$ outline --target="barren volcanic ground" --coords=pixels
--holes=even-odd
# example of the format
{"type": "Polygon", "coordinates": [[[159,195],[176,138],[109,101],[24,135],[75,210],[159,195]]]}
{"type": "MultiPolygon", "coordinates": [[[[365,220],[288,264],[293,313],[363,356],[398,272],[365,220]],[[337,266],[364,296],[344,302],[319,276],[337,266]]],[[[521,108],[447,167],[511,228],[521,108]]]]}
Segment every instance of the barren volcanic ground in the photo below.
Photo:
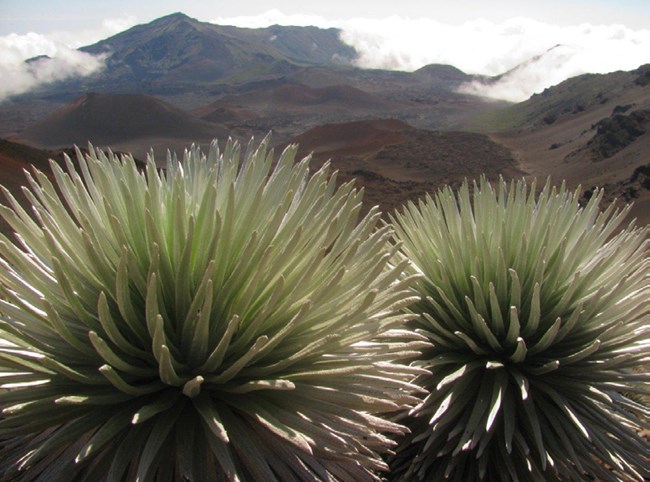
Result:
{"type": "MultiPolygon", "coordinates": [[[[510,149],[521,169],[532,177],[545,178],[549,176],[557,182],[564,179],[570,187],[575,188],[581,185],[588,195],[594,186],[605,187],[607,203],[616,199],[622,203],[634,203],[629,218],[637,218],[639,225],[650,224],[650,135],[650,85],[639,81],[640,77],[627,73],[616,73],[598,78],[584,80],[600,81],[601,85],[606,81],[617,80],[616,89],[594,90],[594,103],[587,100],[569,109],[565,108],[557,114],[551,111],[537,125],[489,135],[492,139],[510,149]]],[[[559,99],[563,85],[559,85],[556,95],[559,99]]],[[[530,100],[528,104],[543,100],[538,97],[530,100]]]]}
{"type": "Polygon", "coordinates": [[[446,184],[457,186],[465,179],[475,179],[485,172],[492,180],[502,175],[506,178],[518,177],[524,174],[518,167],[515,160],[507,149],[493,141],[487,135],[464,132],[442,132],[417,129],[397,120],[385,119],[324,125],[310,130],[294,138],[290,142],[299,144],[299,157],[313,152],[313,166],[318,167],[329,159],[334,169],[338,170],[342,181],[356,179],[357,185],[365,188],[365,210],[376,204],[385,212],[390,212],[409,200],[413,200],[446,184]]]}

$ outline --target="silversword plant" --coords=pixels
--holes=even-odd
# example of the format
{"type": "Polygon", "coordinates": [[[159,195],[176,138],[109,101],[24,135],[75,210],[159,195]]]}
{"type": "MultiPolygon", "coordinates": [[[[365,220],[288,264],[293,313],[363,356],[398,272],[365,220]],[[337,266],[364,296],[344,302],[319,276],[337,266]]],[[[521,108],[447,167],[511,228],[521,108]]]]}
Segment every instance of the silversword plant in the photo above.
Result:
{"type": "Polygon", "coordinates": [[[16,242],[0,239],[1,286],[0,325],[0,478],[7,480],[202,480],[376,480],[386,467],[380,456],[394,444],[390,437],[404,432],[404,427],[382,418],[382,414],[414,405],[418,389],[409,382],[422,371],[402,362],[427,343],[404,329],[402,309],[414,300],[410,279],[400,278],[406,262],[395,263],[389,228],[376,229],[376,210],[359,220],[361,193],[348,184],[338,187],[327,166],[310,176],[308,158],[294,164],[296,146],[287,148],[276,163],[265,142],[241,154],[239,144],[230,141],[221,153],[215,140],[207,156],[194,146],[180,162],[169,156],[166,170],[158,169],[151,155],[143,171],[132,158],[92,149],[85,156],[78,152],[77,166],[66,157],[67,170],[52,162],[54,184],[43,172],[34,172],[25,191],[34,211],[28,214],[7,191],[11,207],[2,207],[2,214],[16,231],[16,242]]]}
{"type": "Polygon", "coordinates": [[[650,280],[647,227],[616,230],[627,211],[616,212],[613,204],[603,212],[598,209],[603,193],[599,190],[583,208],[579,205],[579,195],[547,184],[539,191],[522,181],[508,185],[502,180],[493,188],[484,178],[472,191],[465,183],[456,195],[449,187],[394,215],[397,238],[403,245],[403,254],[413,261],[412,271],[424,275],[418,286],[423,300],[412,309],[420,315],[415,324],[419,333],[429,338],[433,345],[417,364],[433,374],[420,376],[416,381],[431,392],[406,421],[411,430],[392,462],[395,479],[434,481],[525,481],[644,480],[650,472],[648,444],[638,434],[649,409],[626,397],[625,393],[649,392],[650,374],[631,371],[649,361],[650,280]]]}

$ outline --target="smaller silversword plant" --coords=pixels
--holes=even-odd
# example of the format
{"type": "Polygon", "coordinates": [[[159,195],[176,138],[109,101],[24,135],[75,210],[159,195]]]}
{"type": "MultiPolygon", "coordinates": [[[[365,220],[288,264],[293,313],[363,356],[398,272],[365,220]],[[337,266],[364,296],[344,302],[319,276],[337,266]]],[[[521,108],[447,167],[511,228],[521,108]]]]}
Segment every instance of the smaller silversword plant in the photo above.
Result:
{"type": "Polygon", "coordinates": [[[406,262],[392,264],[396,249],[389,247],[390,229],[376,229],[377,210],[358,220],[362,193],[349,184],[338,187],[327,166],[310,176],[308,158],[294,164],[295,146],[287,148],[276,163],[265,142],[241,155],[239,145],[230,141],[221,153],[215,140],[207,157],[196,147],[186,152],[182,163],[169,156],[166,170],[158,169],[151,155],[143,173],[131,156],[118,157],[92,148],[86,157],[78,151],[78,168],[67,158],[67,172],[52,162],[55,185],[40,171],[29,177],[32,217],[5,191],[12,207],[1,207],[2,214],[15,230],[17,243],[0,238],[0,315],[0,467],[0,479],[7,480],[169,481],[378,480],[377,472],[388,468],[380,457],[406,429],[381,415],[415,405],[418,388],[409,382],[422,370],[401,362],[426,344],[422,338],[403,329],[403,308],[414,300],[410,279],[400,279],[406,262]]]}
{"type": "Polygon", "coordinates": [[[393,217],[398,240],[403,243],[403,255],[413,260],[412,271],[424,276],[417,286],[423,300],[411,308],[421,316],[414,322],[418,333],[427,337],[433,345],[416,365],[432,371],[416,380],[431,393],[410,414],[405,423],[411,430],[392,462],[395,480],[524,481],[644,480],[649,474],[649,445],[637,434],[645,426],[638,414],[648,416],[648,409],[624,395],[633,392],[648,393],[650,374],[631,371],[648,362],[650,283],[647,227],[616,230],[627,211],[617,212],[612,204],[603,213],[598,208],[603,192],[598,190],[585,207],[579,206],[578,194],[546,184],[540,192],[523,182],[490,184],[484,179],[470,191],[466,183],[456,195],[448,188],[407,207],[393,217]]]}

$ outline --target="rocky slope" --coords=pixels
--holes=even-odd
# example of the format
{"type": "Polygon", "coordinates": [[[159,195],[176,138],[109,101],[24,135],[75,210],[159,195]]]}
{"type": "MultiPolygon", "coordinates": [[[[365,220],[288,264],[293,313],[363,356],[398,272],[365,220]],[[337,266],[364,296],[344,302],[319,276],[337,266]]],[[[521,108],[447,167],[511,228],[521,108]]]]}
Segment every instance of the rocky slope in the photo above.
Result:
{"type": "Polygon", "coordinates": [[[631,72],[618,72],[601,76],[589,75],[571,79],[523,103],[508,108],[491,118],[504,120],[511,114],[509,130],[491,134],[492,138],[512,150],[521,168],[532,176],[544,178],[549,176],[557,180],[565,179],[571,187],[582,186],[586,191],[600,185],[606,188],[608,201],[618,197],[623,202],[634,201],[633,215],[643,224],[650,222],[650,191],[632,180],[637,169],[647,164],[650,158],[650,86],[647,81],[650,66],[645,66],[631,72]],[[513,119],[520,119],[522,123],[517,127],[512,126],[513,119]]]}

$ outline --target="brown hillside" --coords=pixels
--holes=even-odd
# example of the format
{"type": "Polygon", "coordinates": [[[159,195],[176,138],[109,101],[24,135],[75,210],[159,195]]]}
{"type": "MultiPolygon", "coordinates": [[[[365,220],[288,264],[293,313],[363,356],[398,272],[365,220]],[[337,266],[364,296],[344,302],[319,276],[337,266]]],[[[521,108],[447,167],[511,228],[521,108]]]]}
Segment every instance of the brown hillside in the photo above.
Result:
{"type": "Polygon", "coordinates": [[[25,183],[25,178],[23,173],[23,169],[32,167],[32,165],[40,170],[49,170],[49,160],[52,156],[51,152],[42,150],[6,140],[0,138],[0,161],[1,183],[7,187],[14,185],[14,181],[18,181],[17,185],[21,185],[25,183]]]}
{"type": "Polygon", "coordinates": [[[160,147],[167,147],[179,144],[188,144],[193,141],[206,142],[215,137],[225,137],[226,133],[222,127],[197,118],[182,110],[151,96],[136,94],[113,94],[89,93],[57,110],[39,122],[28,128],[20,134],[20,141],[40,148],[59,148],[74,145],[86,145],[89,141],[98,146],[109,146],[113,148],[134,151],[141,156],[153,143],[147,144],[147,140],[154,138],[166,140],[160,147]]]}
{"type": "MultiPolygon", "coordinates": [[[[25,171],[33,174],[35,168],[44,173],[54,182],[54,178],[50,166],[50,159],[64,166],[64,154],[68,155],[72,161],[76,164],[76,154],[75,149],[71,148],[60,150],[43,150],[0,138],[0,184],[9,190],[18,201],[25,206],[29,206],[27,199],[22,192],[22,187],[28,185],[25,171]]],[[[12,231],[7,223],[0,216],[0,232],[10,235],[12,231]]],[[[8,200],[0,193],[0,203],[8,206],[8,200]]],[[[136,158],[138,164],[144,167],[144,163],[136,158]]],[[[82,148],[82,152],[87,152],[86,148],[82,148]]],[[[119,150],[114,153],[120,154],[119,150]]]]}
{"type": "MultiPolygon", "coordinates": [[[[22,194],[21,190],[21,186],[27,185],[27,180],[25,176],[25,170],[33,173],[32,166],[44,172],[50,172],[49,159],[54,156],[52,152],[42,150],[5,140],[0,138],[0,184],[6,188],[22,203],[26,203],[26,200],[22,194]]],[[[3,218],[0,217],[0,232],[7,234],[10,232],[10,228],[3,218]]],[[[0,203],[7,205],[7,201],[4,195],[0,195],[0,203]]]]}
{"type": "Polygon", "coordinates": [[[397,120],[387,119],[324,125],[307,131],[290,141],[299,144],[299,157],[313,152],[316,167],[330,159],[334,168],[340,171],[340,180],[356,179],[357,184],[365,188],[365,210],[377,204],[386,212],[397,208],[409,200],[413,200],[446,184],[457,186],[466,178],[473,179],[484,173],[493,179],[501,175],[507,178],[517,177],[524,174],[518,167],[509,150],[494,142],[486,135],[462,132],[442,132],[417,129],[397,120]]]}
{"type": "Polygon", "coordinates": [[[391,119],[378,119],[365,121],[356,121],[344,123],[322,125],[309,130],[293,138],[291,142],[299,144],[301,152],[308,152],[313,153],[318,157],[334,155],[339,157],[349,155],[367,155],[384,147],[391,144],[404,142],[408,139],[405,133],[414,129],[402,121],[391,119]]]}

